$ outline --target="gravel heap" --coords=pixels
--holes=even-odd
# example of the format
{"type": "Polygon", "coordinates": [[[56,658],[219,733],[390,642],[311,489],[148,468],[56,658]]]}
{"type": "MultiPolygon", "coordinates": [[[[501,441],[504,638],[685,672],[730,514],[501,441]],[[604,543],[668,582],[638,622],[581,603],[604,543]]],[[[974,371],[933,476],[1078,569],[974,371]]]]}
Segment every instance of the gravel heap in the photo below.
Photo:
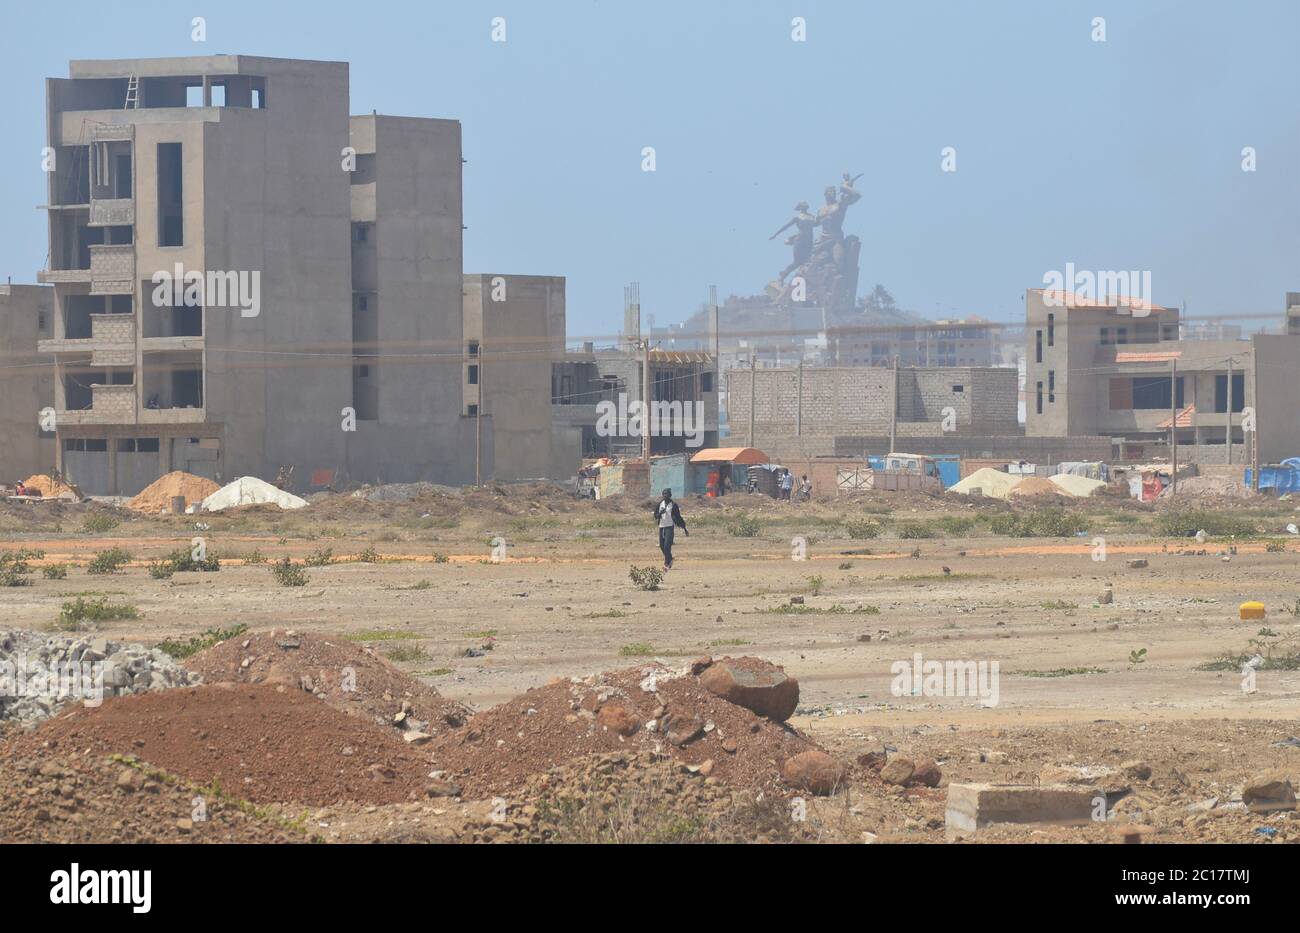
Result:
{"type": "Polygon", "coordinates": [[[201,677],[180,667],[172,658],[158,649],[112,641],[102,637],[91,638],[73,635],[51,635],[30,631],[0,631],[0,720],[10,719],[25,722],[38,722],[51,716],[67,703],[81,698],[99,683],[99,673],[102,669],[102,698],[106,698],[197,683],[201,677]],[[51,675],[59,677],[62,683],[50,683],[51,675]]]}

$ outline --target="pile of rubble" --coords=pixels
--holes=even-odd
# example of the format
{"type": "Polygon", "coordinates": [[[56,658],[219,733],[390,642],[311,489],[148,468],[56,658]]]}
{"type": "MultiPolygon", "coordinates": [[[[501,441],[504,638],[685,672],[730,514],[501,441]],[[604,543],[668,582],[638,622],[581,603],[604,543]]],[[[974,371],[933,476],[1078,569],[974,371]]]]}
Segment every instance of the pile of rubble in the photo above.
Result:
{"type": "Polygon", "coordinates": [[[287,843],[308,841],[309,837],[284,818],[238,805],[237,801],[215,794],[198,794],[194,790],[153,776],[144,769],[97,757],[42,749],[38,754],[20,757],[0,756],[0,829],[0,839],[33,843],[287,843]]]}
{"type": "Polygon", "coordinates": [[[30,631],[16,630],[0,633],[0,719],[36,722],[48,718],[72,700],[85,700],[93,702],[112,697],[198,683],[202,677],[180,667],[172,658],[160,650],[108,640],[102,637],[91,638],[69,635],[50,635],[30,631]]]}
{"type": "Polygon", "coordinates": [[[461,703],[441,696],[436,689],[399,670],[369,646],[342,639],[297,632],[291,629],[247,634],[219,643],[184,661],[186,667],[208,683],[251,683],[302,689],[347,714],[363,716],[402,731],[407,741],[416,742],[463,725],[471,711],[461,703]]]}
{"type": "Polygon", "coordinates": [[[647,751],[665,755],[706,778],[734,786],[764,788],[784,793],[794,788],[823,794],[844,781],[847,769],[820,750],[816,744],[785,723],[798,704],[798,683],[779,668],[755,658],[701,658],[679,670],[654,663],[582,678],[560,678],[473,717],[466,728],[439,737],[432,745],[434,765],[473,797],[519,792],[533,776],[584,756],[621,751],[647,751]]]}

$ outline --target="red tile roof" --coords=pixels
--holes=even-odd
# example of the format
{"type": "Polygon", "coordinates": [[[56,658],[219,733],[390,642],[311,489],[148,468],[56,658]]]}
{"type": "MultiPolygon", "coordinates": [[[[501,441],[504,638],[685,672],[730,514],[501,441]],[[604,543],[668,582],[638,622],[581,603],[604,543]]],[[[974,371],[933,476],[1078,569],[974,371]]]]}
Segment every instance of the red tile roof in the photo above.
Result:
{"type": "MultiPolygon", "coordinates": [[[[1177,413],[1177,426],[1180,428],[1191,427],[1193,423],[1193,416],[1195,413],[1195,406],[1190,404],[1177,413]]],[[[1160,429],[1168,430],[1171,425],[1172,418],[1168,418],[1156,425],[1160,429]]]]}

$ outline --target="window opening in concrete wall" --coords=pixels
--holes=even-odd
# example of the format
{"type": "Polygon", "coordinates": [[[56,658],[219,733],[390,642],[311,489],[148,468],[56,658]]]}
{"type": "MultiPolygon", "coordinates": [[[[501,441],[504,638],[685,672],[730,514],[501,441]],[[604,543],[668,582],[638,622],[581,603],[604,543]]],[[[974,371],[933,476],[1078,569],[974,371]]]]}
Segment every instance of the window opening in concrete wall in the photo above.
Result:
{"type": "MultiPolygon", "coordinates": [[[[1232,413],[1240,413],[1244,410],[1245,404],[1244,394],[1245,382],[1244,373],[1235,373],[1232,377],[1232,413]]],[[[1215,390],[1214,407],[1215,413],[1227,413],[1228,378],[1226,374],[1215,376],[1215,390]]]]}
{"type": "Polygon", "coordinates": [[[183,246],[183,168],[181,143],[158,143],[157,151],[158,245],[162,247],[183,246]]]}
{"type": "Polygon", "coordinates": [[[187,84],[185,87],[186,101],[185,106],[188,108],[199,108],[204,106],[204,101],[203,88],[202,84],[187,84]]]}

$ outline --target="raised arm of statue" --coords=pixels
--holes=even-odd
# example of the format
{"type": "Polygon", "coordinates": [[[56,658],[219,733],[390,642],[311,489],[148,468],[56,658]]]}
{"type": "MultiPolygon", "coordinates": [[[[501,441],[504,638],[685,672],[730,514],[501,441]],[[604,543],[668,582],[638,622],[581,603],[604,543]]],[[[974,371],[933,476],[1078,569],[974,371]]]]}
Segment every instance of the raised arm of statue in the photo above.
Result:
{"type": "Polygon", "coordinates": [[[787,229],[799,222],[797,217],[793,218],[775,232],[768,240],[773,240],[779,236],[787,229]]]}

